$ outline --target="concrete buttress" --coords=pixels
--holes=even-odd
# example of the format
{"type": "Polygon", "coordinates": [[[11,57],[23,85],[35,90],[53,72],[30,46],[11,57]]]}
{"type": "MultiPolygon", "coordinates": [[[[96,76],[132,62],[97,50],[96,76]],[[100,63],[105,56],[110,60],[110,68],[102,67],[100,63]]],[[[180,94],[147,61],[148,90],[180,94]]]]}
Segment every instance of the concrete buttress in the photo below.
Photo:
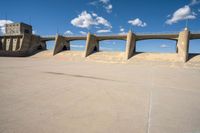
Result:
{"type": "Polygon", "coordinates": [[[125,55],[125,59],[129,59],[130,58],[134,55],[135,51],[136,39],[135,34],[133,34],[130,30],[127,35],[126,48],[125,55]]]}
{"type": "Polygon", "coordinates": [[[86,42],[86,46],[85,50],[84,57],[86,57],[93,53],[94,52],[98,52],[99,50],[99,43],[96,36],[89,33],[88,33],[86,42]]]}

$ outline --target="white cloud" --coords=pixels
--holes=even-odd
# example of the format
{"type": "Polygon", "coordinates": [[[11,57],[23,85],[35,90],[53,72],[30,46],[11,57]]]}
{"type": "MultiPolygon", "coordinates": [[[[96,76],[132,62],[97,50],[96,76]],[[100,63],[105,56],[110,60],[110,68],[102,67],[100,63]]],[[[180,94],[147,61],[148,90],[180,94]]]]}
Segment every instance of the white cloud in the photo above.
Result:
{"type": "Polygon", "coordinates": [[[111,24],[105,19],[102,17],[98,17],[97,15],[96,20],[99,26],[99,24],[101,24],[105,26],[105,27],[112,28],[111,24]]]}
{"type": "Polygon", "coordinates": [[[87,32],[82,31],[78,32],[83,35],[87,35],[87,32]]]}
{"type": "Polygon", "coordinates": [[[111,1],[109,0],[98,0],[101,2],[105,4],[107,4],[111,1]]]}
{"type": "Polygon", "coordinates": [[[161,47],[159,48],[165,48],[170,47],[168,45],[164,44],[163,44],[159,46],[161,47]]]}
{"type": "Polygon", "coordinates": [[[14,22],[10,20],[0,20],[0,35],[6,34],[5,33],[5,24],[10,24],[14,22]]]}
{"type": "Polygon", "coordinates": [[[200,12],[200,9],[198,9],[198,12],[200,12]]]}
{"type": "Polygon", "coordinates": [[[143,27],[147,26],[147,24],[139,19],[140,18],[137,18],[133,20],[129,20],[128,23],[133,25],[134,26],[143,27]]]}
{"type": "Polygon", "coordinates": [[[107,13],[111,13],[112,12],[112,8],[113,8],[112,4],[108,4],[110,5],[105,5],[104,8],[106,9],[107,13]]]}
{"type": "Polygon", "coordinates": [[[98,1],[94,1],[87,3],[90,5],[97,6],[98,5],[98,1]]]}
{"type": "Polygon", "coordinates": [[[32,34],[36,34],[37,32],[38,31],[34,30],[33,29],[32,34]]]}
{"type": "Polygon", "coordinates": [[[89,14],[91,13],[87,13],[87,11],[83,11],[79,16],[78,14],[78,17],[71,20],[71,24],[74,26],[82,28],[90,28],[90,27],[95,25],[96,26],[100,25],[104,26],[108,28],[112,28],[111,24],[104,18],[99,16],[95,13],[89,14]]]}
{"type": "Polygon", "coordinates": [[[73,32],[69,30],[67,30],[67,32],[66,30],[64,34],[73,35],[73,32]]]}
{"type": "Polygon", "coordinates": [[[191,11],[190,7],[186,5],[187,6],[185,6],[181,8],[180,8],[174,12],[172,18],[167,20],[165,23],[170,25],[178,22],[182,20],[192,19],[196,19],[196,14],[195,13],[191,11]]]}
{"type": "Polygon", "coordinates": [[[196,5],[200,3],[200,0],[191,0],[191,3],[189,5],[191,6],[196,5]]]}
{"type": "Polygon", "coordinates": [[[97,17],[98,15],[96,13],[92,13],[92,16],[97,17]]]}
{"type": "Polygon", "coordinates": [[[118,31],[120,31],[119,35],[121,35],[128,34],[126,33],[124,28],[120,26],[120,30],[118,31]]]}
{"type": "Polygon", "coordinates": [[[120,32],[124,32],[126,30],[124,28],[120,27],[120,32]]]}
{"type": "Polygon", "coordinates": [[[107,30],[98,30],[97,33],[107,33],[112,31],[109,29],[105,29],[107,30]]]}
{"type": "Polygon", "coordinates": [[[111,13],[113,8],[113,6],[110,1],[111,0],[97,0],[90,2],[89,5],[97,6],[101,6],[105,9],[107,13],[111,13]]]}

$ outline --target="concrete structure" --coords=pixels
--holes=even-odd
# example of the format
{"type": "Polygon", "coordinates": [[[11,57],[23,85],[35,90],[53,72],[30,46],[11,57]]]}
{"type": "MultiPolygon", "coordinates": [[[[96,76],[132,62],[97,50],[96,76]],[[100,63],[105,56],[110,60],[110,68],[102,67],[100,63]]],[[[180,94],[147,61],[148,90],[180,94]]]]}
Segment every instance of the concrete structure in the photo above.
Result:
{"type": "Polygon", "coordinates": [[[92,34],[88,33],[87,38],[85,52],[84,56],[86,57],[94,52],[98,52],[99,50],[99,41],[98,41],[96,36],[94,35],[90,35],[92,34]]]}
{"type": "Polygon", "coordinates": [[[56,39],[55,44],[55,46],[53,55],[55,55],[60,52],[64,50],[70,50],[70,45],[68,41],[65,41],[64,37],[59,35],[57,35],[55,41],[56,39]]]}
{"type": "Polygon", "coordinates": [[[189,29],[185,29],[178,34],[140,34],[140,35],[132,33],[132,31],[129,31],[127,35],[116,35],[102,36],[95,35],[88,33],[88,35],[86,36],[63,36],[59,35],[53,36],[40,36],[32,35],[32,27],[22,23],[18,23],[16,24],[12,24],[6,25],[6,32],[5,36],[0,37],[0,55],[3,56],[27,56],[32,54],[36,52],[40,49],[46,49],[46,42],[54,40],[55,41],[55,45],[53,55],[55,55],[64,50],[70,50],[70,43],[71,41],[80,40],[85,40],[86,44],[84,54],[83,56],[86,57],[94,53],[99,51],[99,43],[100,41],[109,40],[122,40],[126,41],[126,48],[125,52],[124,57],[126,60],[130,58],[135,54],[136,46],[137,41],[139,41],[151,39],[158,39],[173,40],[177,42],[177,54],[179,55],[180,59],[182,62],[186,62],[188,59],[188,55],[189,41],[193,39],[200,39],[200,34],[194,34],[190,33],[189,29]]]}
{"type": "MultiPolygon", "coordinates": [[[[86,46],[84,54],[85,58],[86,57],[95,52],[98,52],[99,50],[99,43],[100,41],[109,40],[125,40],[126,42],[126,49],[125,53],[124,58],[127,59],[131,58],[135,53],[136,46],[136,42],[139,41],[152,39],[156,39],[173,40],[177,42],[177,54],[179,55],[180,59],[182,62],[186,62],[188,60],[188,56],[189,40],[196,39],[200,39],[200,34],[190,34],[190,31],[186,28],[178,34],[143,34],[137,35],[129,31],[127,35],[99,36],[88,33],[87,37],[74,36],[68,37],[61,37],[63,38],[61,42],[56,40],[55,44],[54,55],[62,51],[63,43],[67,41],[68,45],[70,45],[70,41],[77,40],[86,40],[86,46]]],[[[50,37],[42,37],[44,41],[54,40],[56,38],[52,36],[50,37]]]]}
{"type": "Polygon", "coordinates": [[[11,24],[6,24],[6,30],[5,35],[0,37],[0,56],[27,56],[31,55],[35,53],[39,50],[46,49],[46,45],[45,41],[42,41],[40,37],[41,36],[33,35],[32,32],[32,26],[22,23],[15,23],[11,24]]]}
{"type": "Polygon", "coordinates": [[[6,33],[4,34],[9,35],[20,35],[25,33],[28,34],[32,34],[32,26],[24,23],[13,23],[11,24],[6,24],[5,27],[5,31],[6,33]]]}

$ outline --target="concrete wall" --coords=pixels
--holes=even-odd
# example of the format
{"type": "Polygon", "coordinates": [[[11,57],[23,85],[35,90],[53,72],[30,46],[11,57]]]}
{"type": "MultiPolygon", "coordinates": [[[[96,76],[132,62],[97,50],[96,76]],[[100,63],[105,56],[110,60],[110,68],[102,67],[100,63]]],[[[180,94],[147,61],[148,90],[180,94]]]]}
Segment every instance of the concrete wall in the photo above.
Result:
{"type": "MultiPolygon", "coordinates": [[[[191,39],[195,39],[200,38],[200,34],[190,34],[190,30],[186,29],[178,34],[171,34],[153,35],[154,34],[148,35],[136,35],[130,31],[129,31],[127,35],[111,36],[98,36],[88,33],[87,37],[83,36],[77,36],[79,37],[73,36],[67,37],[59,35],[52,39],[55,39],[55,45],[53,55],[55,55],[60,52],[64,50],[70,50],[70,41],[77,40],[85,40],[86,38],[86,45],[84,53],[84,57],[86,57],[95,52],[99,51],[99,41],[106,40],[115,39],[126,40],[126,50],[124,54],[126,60],[132,57],[135,53],[136,42],[140,40],[152,39],[156,38],[160,39],[162,38],[164,39],[177,40],[177,53],[180,59],[180,61],[185,62],[188,60],[188,54],[189,40],[191,39]]],[[[48,41],[48,38],[43,38],[39,36],[28,34],[24,34],[22,35],[13,35],[1,36],[0,39],[0,56],[28,56],[35,53],[40,50],[46,49],[46,41],[48,41]]]]}
{"type": "Polygon", "coordinates": [[[27,34],[23,34],[25,35],[18,35],[6,36],[2,37],[0,43],[1,41],[0,52],[0,56],[28,56],[34,54],[34,53],[38,52],[39,49],[37,48],[46,49],[46,43],[40,41],[40,36],[38,36],[27,34]]]}

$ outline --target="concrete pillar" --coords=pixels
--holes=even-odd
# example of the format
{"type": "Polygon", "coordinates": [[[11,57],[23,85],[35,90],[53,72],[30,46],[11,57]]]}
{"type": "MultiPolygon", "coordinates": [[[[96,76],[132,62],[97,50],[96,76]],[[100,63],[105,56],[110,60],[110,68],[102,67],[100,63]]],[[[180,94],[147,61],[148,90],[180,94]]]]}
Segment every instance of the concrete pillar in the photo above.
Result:
{"type": "Polygon", "coordinates": [[[89,33],[88,32],[86,43],[86,45],[84,57],[86,57],[93,53],[94,52],[98,52],[99,50],[99,43],[96,36],[89,33]]]}
{"type": "Polygon", "coordinates": [[[180,32],[179,34],[177,48],[178,46],[178,54],[180,58],[180,59],[182,62],[186,62],[188,59],[188,55],[189,41],[190,31],[186,28],[185,27],[184,31],[180,32]]]}
{"type": "Polygon", "coordinates": [[[55,55],[60,52],[64,50],[70,50],[70,43],[66,41],[64,37],[59,35],[57,35],[55,41],[55,45],[53,55],[55,55]]]}
{"type": "Polygon", "coordinates": [[[12,51],[12,37],[10,37],[6,39],[6,51],[12,51]]]}
{"type": "Polygon", "coordinates": [[[129,31],[127,35],[126,47],[125,56],[126,61],[127,60],[133,56],[135,52],[136,42],[136,38],[135,34],[132,33],[132,31],[129,31]]]}
{"type": "Polygon", "coordinates": [[[20,43],[19,45],[20,42],[20,38],[17,37],[13,39],[13,46],[12,51],[17,51],[19,48],[20,43]]]}

